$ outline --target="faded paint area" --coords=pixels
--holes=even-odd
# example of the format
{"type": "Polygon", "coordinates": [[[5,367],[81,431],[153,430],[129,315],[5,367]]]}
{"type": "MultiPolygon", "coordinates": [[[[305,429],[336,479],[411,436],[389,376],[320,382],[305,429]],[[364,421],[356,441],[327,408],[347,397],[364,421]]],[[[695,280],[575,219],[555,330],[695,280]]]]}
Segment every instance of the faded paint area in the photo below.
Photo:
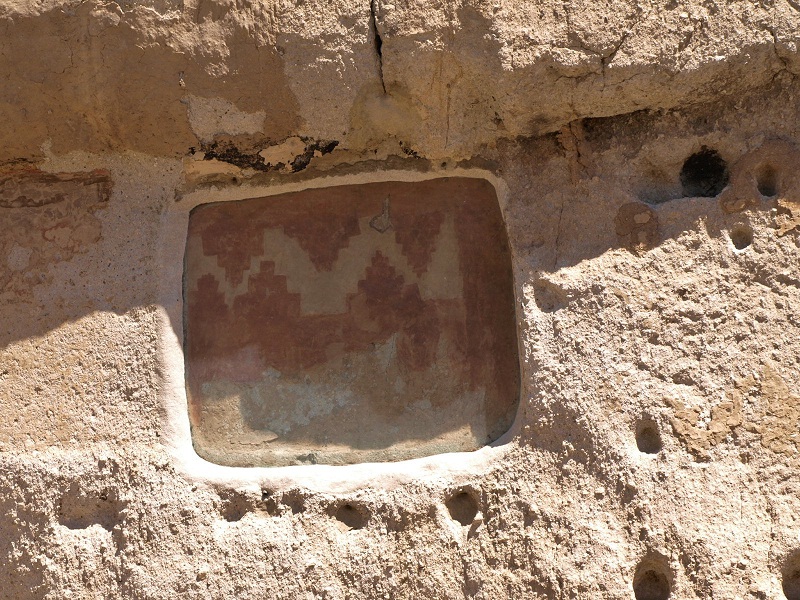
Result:
{"type": "Polygon", "coordinates": [[[658,233],[658,219],[655,212],[645,204],[637,202],[623,204],[619,209],[615,218],[615,226],[616,232],[622,244],[633,252],[644,251],[656,245],[658,233]]]}
{"type": "Polygon", "coordinates": [[[0,226],[4,234],[0,242],[0,302],[7,303],[31,300],[34,286],[48,282],[50,265],[68,260],[99,240],[101,235],[101,223],[93,214],[107,203],[111,188],[111,182],[107,171],[96,171],[85,173],[44,173],[38,170],[25,169],[0,174],[0,226]]]}
{"type": "Polygon", "coordinates": [[[699,457],[708,460],[710,449],[722,443],[742,427],[747,431],[758,435],[764,448],[789,457],[796,465],[798,449],[800,445],[800,397],[791,390],[774,365],[767,360],[759,374],[736,380],[724,399],[708,410],[707,405],[688,407],[680,400],[670,399],[666,402],[674,411],[671,423],[676,434],[690,452],[699,457]],[[748,416],[742,408],[748,405],[755,407],[748,416]],[[703,407],[709,413],[704,415],[703,407]]]}
{"type": "Polygon", "coordinates": [[[800,398],[796,392],[789,388],[785,380],[781,377],[775,364],[766,363],[764,366],[758,390],[766,402],[762,404],[764,411],[763,417],[753,424],[752,430],[760,434],[762,445],[773,452],[783,454],[791,459],[797,466],[800,444],[800,398]]]}
{"type": "Polygon", "coordinates": [[[206,459],[230,465],[272,465],[397,460],[449,451],[473,450],[496,439],[510,427],[517,407],[519,381],[511,259],[502,218],[493,188],[483,180],[452,178],[419,183],[383,183],[312,190],[266,198],[203,205],[194,210],[189,221],[185,275],[187,384],[195,448],[206,459]]]}

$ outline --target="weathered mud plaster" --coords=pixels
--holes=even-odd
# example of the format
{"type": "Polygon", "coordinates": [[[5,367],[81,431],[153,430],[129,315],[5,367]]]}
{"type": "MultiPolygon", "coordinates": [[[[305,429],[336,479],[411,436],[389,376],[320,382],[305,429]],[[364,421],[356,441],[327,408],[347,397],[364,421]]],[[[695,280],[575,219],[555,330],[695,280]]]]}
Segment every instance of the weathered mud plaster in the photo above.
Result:
{"type": "Polygon", "coordinates": [[[87,216],[73,197],[38,207],[5,207],[1,211],[65,211],[68,224],[99,222],[100,237],[89,236],[79,251],[43,268],[12,244],[0,265],[32,285],[29,297],[0,304],[0,415],[3,426],[0,478],[0,564],[6,597],[172,597],[180,593],[209,597],[436,597],[631,598],[637,585],[670,592],[673,598],[777,598],[796,581],[800,507],[798,482],[796,313],[800,310],[795,219],[796,91],[792,78],[779,78],[771,86],[727,104],[574,123],[556,136],[500,140],[470,168],[401,154],[380,159],[343,150],[312,158],[303,171],[258,171],[227,164],[190,177],[191,163],[213,161],[156,159],[144,154],[48,154],[37,170],[81,181],[102,168],[113,183],[108,199],[87,216]],[[198,459],[191,443],[183,374],[181,284],[188,212],[198,204],[387,179],[417,181],[452,175],[485,178],[497,188],[513,258],[522,379],[520,407],[510,433],[490,448],[396,463],[251,469],[218,466],[198,459]],[[703,173],[685,172],[688,157],[714,154],[727,164],[729,182],[717,198],[686,196],[683,187],[703,183],[703,173]]]}
{"type": "Polygon", "coordinates": [[[0,4],[3,32],[0,72],[7,74],[0,96],[0,120],[25,126],[0,130],[0,160],[41,157],[40,145],[49,139],[58,153],[79,149],[99,151],[132,149],[160,155],[180,156],[216,130],[213,119],[197,130],[186,111],[195,98],[212,99],[241,113],[266,116],[255,132],[265,142],[277,142],[293,135],[339,141],[344,148],[361,152],[390,139],[426,157],[467,158],[499,138],[550,133],[577,119],[684,106],[720,98],[731,98],[769,83],[777,74],[800,72],[797,50],[800,13],[792,1],[698,3],[687,0],[641,4],[632,0],[563,2],[555,1],[390,2],[383,0],[317,0],[232,3],[228,0],[110,2],[61,0],[34,4],[7,0],[0,4]]]}
{"type": "Polygon", "coordinates": [[[652,3],[531,1],[393,2],[355,0],[130,2],[0,1],[0,253],[0,598],[97,598],[498,598],[630,600],[634,598],[792,600],[800,596],[800,322],[799,68],[800,12],[794,0],[652,3]],[[522,381],[517,419],[505,438],[479,450],[393,463],[251,469],[218,466],[199,459],[191,444],[183,374],[181,284],[188,212],[193,206],[343,184],[427,180],[454,175],[487,179],[497,188],[512,254],[522,381]],[[207,111],[190,113],[191,98],[205,99],[207,111]]]}

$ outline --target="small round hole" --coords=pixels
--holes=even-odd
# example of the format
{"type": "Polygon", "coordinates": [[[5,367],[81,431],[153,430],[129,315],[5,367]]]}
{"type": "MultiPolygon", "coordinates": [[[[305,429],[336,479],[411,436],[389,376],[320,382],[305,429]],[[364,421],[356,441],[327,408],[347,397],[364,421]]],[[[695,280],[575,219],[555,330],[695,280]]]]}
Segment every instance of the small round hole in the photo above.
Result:
{"type": "Polygon", "coordinates": [[[470,493],[462,491],[455,494],[448,499],[445,504],[452,518],[457,521],[463,526],[470,525],[476,518],[478,511],[478,506],[476,501],[470,493]]]}
{"type": "Polygon", "coordinates": [[[703,146],[700,151],[688,157],[684,163],[680,174],[680,178],[685,197],[716,197],[725,187],[730,179],[727,164],[715,150],[703,146]]]}
{"type": "Polygon", "coordinates": [[[782,587],[784,595],[787,600],[800,600],[800,552],[795,552],[793,556],[788,560],[784,566],[782,576],[782,587]]]}
{"type": "Polygon", "coordinates": [[[660,568],[653,565],[640,565],[633,582],[634,594],[636,600],[667,600],[671,593],[669,581],[665,572],[660,568]]]}
{"type": "Polygon", "coordinates": [[[648,420],[644,420],[637,425],[636,438],[637,447],[640,452],[648,454],[656,454],[662,449],[662,444],[657,425],[652,421],[648,420]]]}
{"type": "Polygon", "coordinates": [[[227,522],[236,522],[240,520],[249,512],[253,511],[255,502],[253,498],[249,497],[246,493],[238,491],[222,491],[220,495],[221,504],[220,509],[221,515],[227,522]]]}
{"type": "Polygon", "coordinates": [[[777,173],[774,168],[769,165],[762,165],[756,177],[757,183],[757,188],[760,194],[764,197],[773,197],[777,195],[778,191],[777,173]]]}
{"type": "Polygon", "coordinates": [[[737,250],[743,250],[751,245],[753,241],[753,233],[751,228],[746,225],[738,225],[730,230],[730,238],[732,243],[737,250]]]}
{"type": "Polygon", "coordinates": [[[347,503],[340,506],[335,513],[335,518],[350,529],[362,529],[366,524],[367,519],[364,514],[357,508],[350,504],[347,503]]]}

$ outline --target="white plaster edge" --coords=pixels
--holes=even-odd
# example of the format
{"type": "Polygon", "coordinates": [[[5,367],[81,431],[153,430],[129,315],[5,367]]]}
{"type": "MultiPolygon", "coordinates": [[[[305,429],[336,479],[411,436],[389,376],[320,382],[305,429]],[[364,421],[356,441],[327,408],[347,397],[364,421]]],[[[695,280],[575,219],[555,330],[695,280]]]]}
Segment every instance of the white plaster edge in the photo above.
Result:
{"type": "Polygon", "coordinates": [[[409,481],[448,481],[464,479],[489,470],[510,450],[521,429],[521,418],[525,405],[525,376],[521,341],[523,336],[520,325],[523,321],[522,296],[513,245],[511,249],[520,375],[520,389],[517,413],[510,429],[493,443],[475,451],[447,453],[395,462],[363,463],[348,465],[311,465],[268,467],[242,467],[224,466],[209,462],[197,454],[192,442],[185,382],[183,346],[183,280],[184,258],[190,211],[200,204],[262,197],[319,188],[380,182],[414,182],[451,177],[462,177],[486,180],[494,187],[505,224],[509,195],[508,185],[492,173],[481,169],[451,169],[424,173],[399,170],[373,171],[366,173],[324,176],[312,180],[273,185],[247,185],[199,190],[186,195],[163,213],[158,253],[160,269],[158,296],[160,308],[159,326],[160,330],[159,359],[162,369],[162,382],[159,401],[163,411],[162,442],[172,456],[177,470],[195,483],[237,488],[258,486],[272,491],[299,486],[321,493],[343,493],[366,487],[390,489],[409,481]]]}

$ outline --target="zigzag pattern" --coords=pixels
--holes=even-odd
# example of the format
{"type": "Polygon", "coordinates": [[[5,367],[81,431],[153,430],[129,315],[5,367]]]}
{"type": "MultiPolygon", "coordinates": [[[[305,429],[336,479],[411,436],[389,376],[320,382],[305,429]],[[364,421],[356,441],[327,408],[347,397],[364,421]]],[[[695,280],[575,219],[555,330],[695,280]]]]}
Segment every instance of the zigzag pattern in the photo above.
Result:
{"type": "Polygon", "coordinates": [[[403,253],[392,232],[380,233],[369,227],[369,218],[360,219],[361,233],[350,238],[347,246],[340,251],[331,271],[319,271],[300,244],[278,227],[265,229],[263,233],[263,254],[252,257],[240,283],[234,284],[220,265],[219,257],[203,255],[201,236],[190,237],[187,248],[188,265],[186,291],[197,291],[197,282],[202,276],[211,274],[220,283],[227,306],[232,306],[234,299],[247,291],[250,276],[259,273],[263,261],[275,263],[275,274],[286,276],[288,291],[301,295],[301,310],[303,314],[339,314],[347,311],[347,295],[355,292],[375,254],[380,251],[408,283],[417,283],[422,299],[459,299],[463,295],[457,239],[452,215],[447,215],[435,241],[435,246],[429,268],[420,275],[403,253]]]}

